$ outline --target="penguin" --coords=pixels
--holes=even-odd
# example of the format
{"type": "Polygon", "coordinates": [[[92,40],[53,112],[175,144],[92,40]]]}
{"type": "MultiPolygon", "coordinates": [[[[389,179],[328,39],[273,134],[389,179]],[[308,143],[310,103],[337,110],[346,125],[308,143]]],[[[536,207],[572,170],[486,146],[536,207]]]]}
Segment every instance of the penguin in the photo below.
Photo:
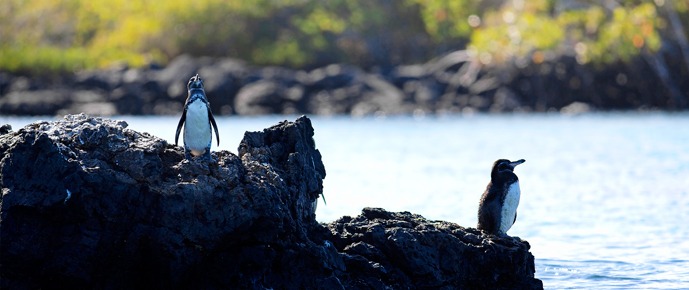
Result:
{"type": "Polygon", "coordinates": [[[478,229],[486,233],[494,235],[507,235],[506,233],[516,221],[517,213],[517,209],[520,197],[520,190],[518,176],[513,172],[516,166],[525,162],[525,160],[510,161],[505,159],[500,159],[494,162],[491,173],[491,180],[488,184],[486,189],[481,198],[478,211],[478,229]]]}
{"type": "Polygon", "coordinates": [[[175,145],[177,145],[180,132],[184,125],[184,133],[183,135],[185,158],[190,161],[192,156],[198,156],[204,155],[210,162],[212,159],[210,153],[210,149],[212,141],[212,135],[211,126],[215,131],[218,147],[219,145],[219,137],[217,125],[213,115],[203,87],[203,81],[197,74],[189,80],[187,85],[188,91],[188,96],[186,100],[185,106],[176,130],[175,141],[175,145]]]}

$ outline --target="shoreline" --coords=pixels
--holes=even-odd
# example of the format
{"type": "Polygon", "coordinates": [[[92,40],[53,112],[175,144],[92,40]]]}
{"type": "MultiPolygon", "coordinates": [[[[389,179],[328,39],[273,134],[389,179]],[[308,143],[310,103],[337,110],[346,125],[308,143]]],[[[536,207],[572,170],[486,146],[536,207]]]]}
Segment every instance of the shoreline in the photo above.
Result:
{"type": "Polygon", "coordinates": [[[452,55],[467,53],[458,51],[422,64],[401,65],[367,71],[347,64],[333,64],[311,70],[302,70],[279,67],[255,67],[237,59],[180,56],[165,67],[131,68],[123,67],[41,77],[0,72],[0,114],[20,116],[37,115],[63,115],[77,113],[106,116],[127,115],[174,115],[181,112],[185,97],[185,84],[190,74],[199,73],[204,79],[213,112],[217,115],[340,115],[363,116],[396,115],[428,115],[525,112],[557,112],[572,114],[596,111],[685,111],[689,109],[689,83],[679,81],[681,70],[661,82],[646,62],[638,61],[633,65],[620,63],[604,67],[578,64],[573,58],[565,56],[541,63],[485,65],[469,57],[459,58],[452,55]],[[668,83],[675,89],[667,90],[668,83]]]}

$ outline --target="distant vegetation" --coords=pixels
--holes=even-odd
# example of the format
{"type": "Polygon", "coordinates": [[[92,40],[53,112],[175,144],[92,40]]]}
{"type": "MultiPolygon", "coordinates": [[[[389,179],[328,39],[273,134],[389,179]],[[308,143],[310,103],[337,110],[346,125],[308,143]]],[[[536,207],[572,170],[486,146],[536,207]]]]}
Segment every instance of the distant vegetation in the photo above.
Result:
{"type": "Polygon", "coordinates": [[[623,62],[637,55],[657,51],[665,39],[679,40],[683,36],[686,41],[689,24],[689,1],[658,0],[654,1],[598,1],[512,0],[508,1],[448,0],[265,0],[247,1],[201,0],[135,1],[123,0],[97,1],[87,0],[3,0],[0,4],[0,70],[18,72],[71,71],[88,68],[99,68],[121,63],[136,67],[153,63],[164,64],[179,54],[235,57],[260,65],[275,65],[305,68],[340,62],[369,67],[423,62],[449,51],[467,49],[484,64],[512,61],[537,63],[559,55],[573,55],[580,64],[623,62]]]}

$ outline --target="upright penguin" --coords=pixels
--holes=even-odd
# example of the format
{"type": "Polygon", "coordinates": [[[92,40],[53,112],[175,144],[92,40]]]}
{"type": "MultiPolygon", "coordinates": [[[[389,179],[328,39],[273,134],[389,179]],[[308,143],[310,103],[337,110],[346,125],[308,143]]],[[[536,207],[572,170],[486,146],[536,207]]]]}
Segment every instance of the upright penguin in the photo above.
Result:
{"type": "Polygon", "coordinates": [[[178,145],[178,138],[183,125],[184,129],[183,139],[184,143],[185,158],[191,161],[191,155],[196,156],[202,155],[207,156],[208,160],[211,161],[210,149],[212,141],[212,136],[211,125],[215,131],[218,146],[219,144],[219,137],[217,125],[210,108],[210,105],[206,97],[203,85],[203,81],[197,74],[189,80],[187,85],[188,91],[188,97],[185,104],[184,109],[177,127],[175,138],[175,145],[178,145]]]}
{"type": "Polygon", "coordinates": [[[478,224],[477,228],[489,234],[498,235],[506,235],[506,233],[516,221],[517,213],[516,211],[519,203],[520,195],[520,190],[518,178],[514,171],[516,166],[526,161],[522,159],[512,162],[505,159],[500,159],[494,162],[491,173],[491,180],[481,198],[478,211],[478,224]]]}

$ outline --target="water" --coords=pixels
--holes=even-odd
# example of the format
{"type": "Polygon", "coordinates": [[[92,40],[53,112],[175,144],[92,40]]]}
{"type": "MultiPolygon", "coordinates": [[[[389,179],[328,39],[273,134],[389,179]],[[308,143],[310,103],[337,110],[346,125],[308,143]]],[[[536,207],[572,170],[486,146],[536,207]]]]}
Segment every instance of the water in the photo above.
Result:
{"type": "MultiPolygon", "coordinates": [[[[527,160],[515,170],[520,179],[522,194],[517,222],[508,233],[529,241],[536,260],[536,277],[543,280],[546,289],[689,289],[689,136],[689,115],[656,113],[631,114],[595,114],[572,117],[556,115],[517,115],[419,118],[401,117],[352,119],[347,117],[312,117],[317,147],[322,153],[327,175],[324,182],[327,204],[319,203],[317,219],[326,223],[344,215],[358,215],[364,206],[381,207],[393,211],[412,211],[428,218],[452,221],[464,226],[475,226],[478,200],[488,181],[492,162],[500,158],[527,160]]],[[[260,130],[282,120],[296,117],[269,116],[265,117],[222,117],[217,119],[221,138],[221,149],[235,152],[245,130],[260,130]]],[[[126,120],[132,129],[149,132],[173,143],[177,117],[125,117],[117,118],[126,120]]],[[[0,118],[0,123],[12,123],[15,130],[36,118],[0,118]]]]}

